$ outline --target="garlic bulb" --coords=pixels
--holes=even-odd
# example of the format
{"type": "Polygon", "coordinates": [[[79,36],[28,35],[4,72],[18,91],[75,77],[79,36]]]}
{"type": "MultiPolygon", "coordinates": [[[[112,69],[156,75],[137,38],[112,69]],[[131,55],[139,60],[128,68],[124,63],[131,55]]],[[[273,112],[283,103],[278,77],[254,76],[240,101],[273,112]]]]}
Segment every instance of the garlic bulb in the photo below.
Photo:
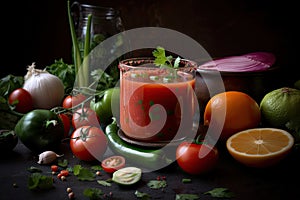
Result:
{"type": "Polygon", "coordinates": [[[36,69],[35,68],[35,63],[31,63],[33,64],[28,67],[28,71],[25,77],[25,82],[23,86],[23,88],[27,90],[31,95],[33,99],[34,108],[37,109],[37,108],[42,109],[50,109],[56,106],[62,105],[61,104],[61,103],[64,97],[64,86],[62,81],[56,76],[44,70],[36,69]]]}
{"type": "Polygon", "coordinates": [[[64,154],[60,155],[59,155],[52,151],[46,151],[42,152],[40,155],[39,153],[39,157],[38,164],[50,164],[55,161],[58,157],[62,157],[63,155],[64,154]]]}

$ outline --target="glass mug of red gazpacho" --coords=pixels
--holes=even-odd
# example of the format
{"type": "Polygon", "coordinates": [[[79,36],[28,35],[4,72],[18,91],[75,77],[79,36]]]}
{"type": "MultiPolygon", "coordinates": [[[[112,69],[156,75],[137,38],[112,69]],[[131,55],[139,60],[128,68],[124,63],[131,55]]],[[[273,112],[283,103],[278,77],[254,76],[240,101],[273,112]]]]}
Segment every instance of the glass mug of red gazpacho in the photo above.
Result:
{"type": "Polygon", "coordinates": [[[192,61],[181,59],[178,68],[162,67],[154,65],[154,58],[130,58],[119,62],[120,76],[120,127],[122,132],[126,137],[136,141],[149,142],[167,142],[184,139],[187,136],[193,127],[193,122],[196,106],[196,95],[194,94],[196,71],[197,64],[192,61]]]}

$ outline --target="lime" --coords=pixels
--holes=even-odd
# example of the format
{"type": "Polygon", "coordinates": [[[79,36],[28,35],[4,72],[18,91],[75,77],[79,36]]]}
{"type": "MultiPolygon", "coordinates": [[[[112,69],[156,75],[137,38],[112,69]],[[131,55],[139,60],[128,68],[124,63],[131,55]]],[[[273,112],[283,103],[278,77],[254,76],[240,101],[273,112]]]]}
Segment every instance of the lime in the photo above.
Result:
{"type": "Polygon", "coordinates": [[[283,128],[295,131],[300,131],[300,90],[293,88],[285,87],[281,87],[283,88],[276,89],[266,94],[261,101],[260,106],[261,113],[262,117],[262,123],[274,127],[283,128]]]}

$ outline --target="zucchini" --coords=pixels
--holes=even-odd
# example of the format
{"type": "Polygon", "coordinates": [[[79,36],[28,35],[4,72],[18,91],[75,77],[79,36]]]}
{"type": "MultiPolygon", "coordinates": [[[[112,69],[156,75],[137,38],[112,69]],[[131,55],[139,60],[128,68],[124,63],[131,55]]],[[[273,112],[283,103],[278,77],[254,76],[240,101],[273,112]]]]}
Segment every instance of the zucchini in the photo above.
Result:
{"type": "Polygon", "coordinates": [[[124,156],[126,160],[138,166],[148,169],[153,170],[157,170],[166,166],[172,163],[172,159],[168,158],[165,152],[161,149],[150,149],[142,148],[138,146],[132,145],[128,143],[123,141],[118,135],[117,132],[119,128],[115,119],[114,118],[111,124],[107,125],[105,129],[105,133],[108,139],[109,143],[109,147],[112,152],[116,154],[124,156]]]}

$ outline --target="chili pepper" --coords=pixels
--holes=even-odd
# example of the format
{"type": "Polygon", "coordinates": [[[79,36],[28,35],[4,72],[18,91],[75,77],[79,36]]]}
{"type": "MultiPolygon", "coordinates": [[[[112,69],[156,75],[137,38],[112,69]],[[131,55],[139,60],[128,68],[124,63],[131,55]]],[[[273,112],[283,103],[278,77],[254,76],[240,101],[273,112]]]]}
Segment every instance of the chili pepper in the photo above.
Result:
{"type": "Polygon", "coordinates": [[[172,160],[168,158],[163,149],[146,149],[132,145],[123,141],[118,135],[117,130],[118,132],[119,128],[117,124],[116,119],[114,118],[112,123],[106,126],[105,131],[107,137],[109,142],[109,146],[112,152],[116,153],[116,154],[124,156],[128,161],[133,163],[141,167],[154,170],[159,169],[168,165],[171,164],[172,160]]]}

